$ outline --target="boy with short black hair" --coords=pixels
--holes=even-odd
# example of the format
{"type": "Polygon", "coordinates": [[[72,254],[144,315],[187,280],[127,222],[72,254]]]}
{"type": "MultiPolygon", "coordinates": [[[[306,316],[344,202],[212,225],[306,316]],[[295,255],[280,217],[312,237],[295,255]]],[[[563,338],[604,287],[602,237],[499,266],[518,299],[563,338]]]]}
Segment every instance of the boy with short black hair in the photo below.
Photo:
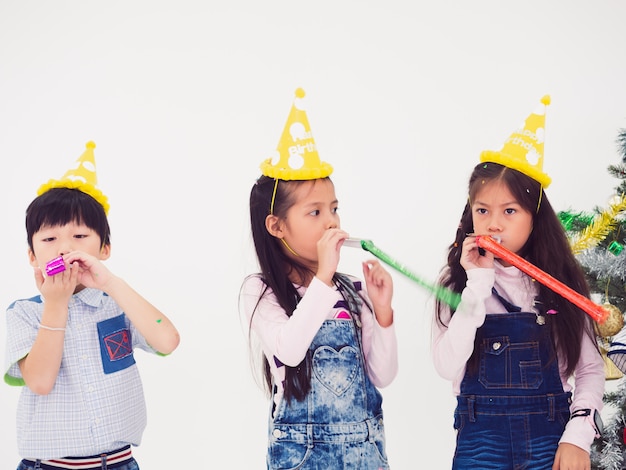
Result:
{"type": "Polygon", "coordinates": [[[135,347],[159,354],[170,354],[179,344],[179,334],[167,317],[135,291],[123,280],[110,272],[103,263],[111,253],[107,199],[97,187],[93,151],[96,145],[89,141],[77,168],[70,170],[59,180],[52,180],[42,186],[26,211],[29,260],[35,271],[35,281],[40,295],[13,303],[7,310],[7,343],[5,381],[11,385],[24,385],[18,405],[17,418],[18,449],[22,459],[17,470],[74,468],[91,469],[138,470],[138,464],[132,456],[130,445],[139,445],[146,422],[146,407],[140,378],[133,354],[135,347]]]}

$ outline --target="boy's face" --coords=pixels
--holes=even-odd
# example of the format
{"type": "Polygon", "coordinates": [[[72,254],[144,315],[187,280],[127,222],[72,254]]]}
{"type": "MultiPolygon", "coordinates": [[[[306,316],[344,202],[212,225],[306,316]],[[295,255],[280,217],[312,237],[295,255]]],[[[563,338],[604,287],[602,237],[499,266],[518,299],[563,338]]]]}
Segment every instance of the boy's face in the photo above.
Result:
{"type": "Polygon", "coordinates": [[[70,222],[65,225],[47,226],[42,226],[38,231],[33,234],[32,241],[33,249],[28,251],[29,259],[31,266],[45,269],[45,265],[51,260],[59,256],[64,255],[73,251],[79,251],[93,256],[101,260],[106,260],[110,255],[110,246],[101,246],[101,240],[99,235],[92,229],[83,224],[74,222],[70,222]]]}

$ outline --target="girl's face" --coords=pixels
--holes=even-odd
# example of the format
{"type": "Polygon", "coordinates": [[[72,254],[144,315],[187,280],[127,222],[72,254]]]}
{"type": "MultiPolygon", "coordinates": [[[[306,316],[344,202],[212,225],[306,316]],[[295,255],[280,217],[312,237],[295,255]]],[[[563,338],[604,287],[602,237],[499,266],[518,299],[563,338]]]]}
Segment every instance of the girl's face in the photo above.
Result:
{"type": "MultiPolygon", "coordinates": [[[[333,183],[328,179],[309,180],[295,189],[293,194],[295,202],[288,210],[284,219],[280,221],[282,237],[289,247],[297,254],[298,260],[307,264],[316,270],[318,257],[317,250],[317,243],[327,229],[340,227],[340,219],[337,212],[338,204],[333,183]]],[[[295,256],[288,250],[290,256],[295,256]]]]}
{"type": "Polygon", "coordinates": [[[514,253],[518,253],[527,241],[533,229],[533,215],[521,206],[504,183],[499,180],[494,180],[484,184],[477,192],[471,205],[473,225],[475,234],[498,236],[503,246],[514,253]]]}

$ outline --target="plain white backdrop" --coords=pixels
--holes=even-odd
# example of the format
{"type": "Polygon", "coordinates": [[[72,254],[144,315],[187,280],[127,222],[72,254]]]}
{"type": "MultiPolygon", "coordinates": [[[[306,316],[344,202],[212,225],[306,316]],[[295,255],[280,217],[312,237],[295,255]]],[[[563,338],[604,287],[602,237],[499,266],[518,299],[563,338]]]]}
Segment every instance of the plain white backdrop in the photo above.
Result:
{"type": "MultiPolygon", "coordinates": [[[[238,310],[238,290],[245,275],[257,269],[249,233],[247,199],[261,162],[276,148],[297,86],[306,89],[311,127],[321,158],[332,164],[343,227],[354,236],[367,238],[429,281],[436,279],[465,203],[467,178],[483,149],[497,149],[546,93],[553,97],[547,113],[545,169],[554,180],[547,193],[556,210],[588,210],[606,205],[618,182],[606,172],[607,165],[620,162],[614,139],[626,123],[625,3],[620,0],[593,2],[574,0],[512,2],[495,0],[425,2],[393,0],[241,1],[35,1],[0,0],[0,245],[3,249],[0,276],[0,307],[37,293],[26,254],[24,211],[41,183],[63,174],[93,139],[100,187],[110,199],[113,253],[106,265],[164,311],[181,330],[181,347],[167,359],[136,352],[148,402],[148,426],[136,455],[143,469],[192,468],[264,469],[267,400],[253,379],[238,310]]],[[[448,469],[454,447],[452,386],[434,373],[429,353],[430,293],[393,270],[400,354],[400,375],[383,393],[390,464],[394,469],[448,469]]],[[[18,461],[14,422],[19,390],[0,383],[0,469],[16,468],[18,461]]],[[[344,248],[340,270],[358,275],[367,252],[344,248]]],[[[0,322],[0,350],[4,359],[5,321],[0,322]]]]}

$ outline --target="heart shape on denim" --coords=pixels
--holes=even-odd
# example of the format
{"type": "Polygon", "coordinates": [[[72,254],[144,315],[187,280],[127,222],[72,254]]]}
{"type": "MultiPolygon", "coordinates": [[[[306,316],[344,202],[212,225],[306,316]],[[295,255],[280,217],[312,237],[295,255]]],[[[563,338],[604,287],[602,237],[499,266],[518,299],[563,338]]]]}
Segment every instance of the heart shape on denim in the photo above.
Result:
{"type": "Polygon", "coordinates": [[[328,346],[323,346],[315,350],[313,358],[313,370],[315,375],[322,384],[333,393],[338,396],[342,395],[351,385],[354,381],[357,375],[359,362],[358,357],[358,352],[353,347],[347,346],[338,351],[328,346]]]}

